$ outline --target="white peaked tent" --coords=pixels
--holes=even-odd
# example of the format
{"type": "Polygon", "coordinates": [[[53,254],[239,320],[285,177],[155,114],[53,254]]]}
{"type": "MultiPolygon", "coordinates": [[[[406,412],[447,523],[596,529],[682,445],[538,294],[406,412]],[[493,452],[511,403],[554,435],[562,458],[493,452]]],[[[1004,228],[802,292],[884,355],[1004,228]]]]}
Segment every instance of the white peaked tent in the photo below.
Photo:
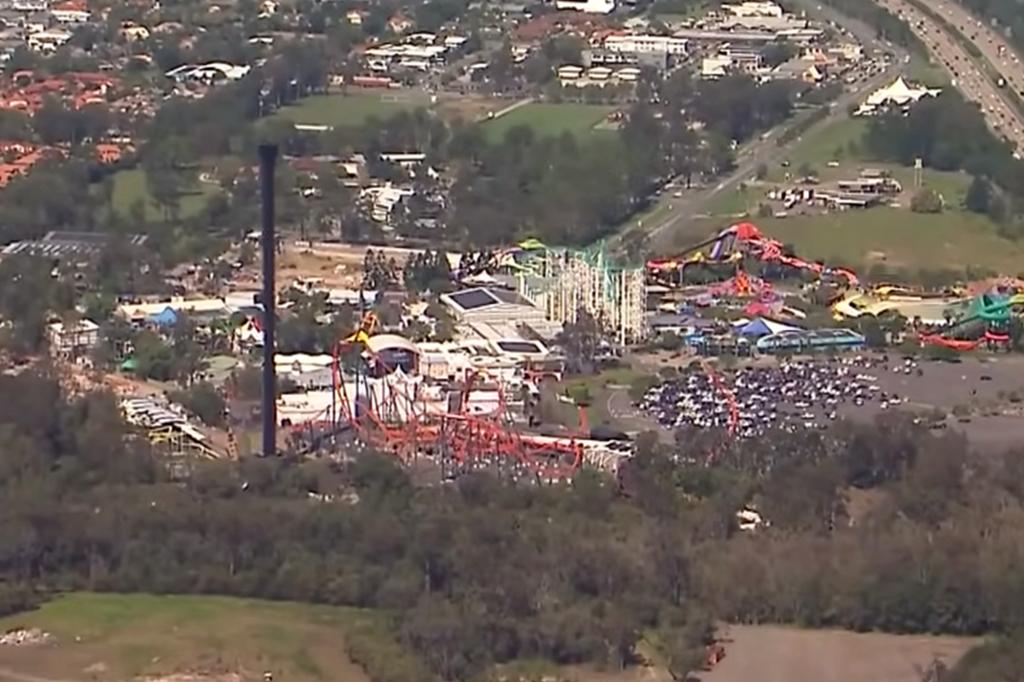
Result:
{"type": "Polygon", "coordinates": [[[941,89],[930,88],[908,85],[901,75],[892,83],[872,93],[861,106],[857,113],[871,113],[881,108],[892,106],[904,106],[917,102],[925,97],[934,97],[941,94],[941,89]]]}

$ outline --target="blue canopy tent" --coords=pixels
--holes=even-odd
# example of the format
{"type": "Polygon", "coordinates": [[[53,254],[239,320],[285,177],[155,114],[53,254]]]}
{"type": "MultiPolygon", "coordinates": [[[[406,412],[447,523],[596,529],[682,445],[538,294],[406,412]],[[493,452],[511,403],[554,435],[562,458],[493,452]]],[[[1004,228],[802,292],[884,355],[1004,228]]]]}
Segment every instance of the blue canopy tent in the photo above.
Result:
{"type": "Polygon", "coordinates": [[[149,322],[161,327],[168,326],[173,326],[178,320],[178,314],[170,306],[164,308],[161,312],[153,314],[147,318],[149,322]]]}
{"type": "Polygon", "coordinates": [[[800,328],[770,320],[762,317],[758,317],[744,324],[735,330],[737,334],[744,337],[759,338],[784,331],[795,330],[800,328]]]}

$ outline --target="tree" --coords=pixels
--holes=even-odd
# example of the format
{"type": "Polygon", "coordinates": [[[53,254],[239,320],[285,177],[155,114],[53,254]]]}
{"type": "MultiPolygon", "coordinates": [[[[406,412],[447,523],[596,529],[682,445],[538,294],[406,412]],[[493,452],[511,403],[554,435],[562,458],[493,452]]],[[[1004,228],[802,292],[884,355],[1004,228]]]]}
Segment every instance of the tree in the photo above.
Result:
{"type": "Polygon", "coordinates": [[[992,190],[991,186],[985,177],[976,175],[973,178],[965,197],[965,207],[970,211],[981,214],[985,214],[989,212],[992,190]]]}
{"type": "Polygon", "coordinates": [[[217,427],[223,426],[225,415],[225,402],[219,391],[211,384],[207,382],[199,382],[185,390],[170,393],[171,400],[179,403],[208,426],[217,427]]]}
{"type": "Polygon", "coordinates": [[[565,352],[568,369],[574,373],[592,373],[595,368],[595,359],[601,338],[601,331],[597,320],[588,312],[581,309],[577,314],[577,321],[564,324],[563,331],[558,334],[558,342],[565,352]]]}
{"type": "Polygon", "coordinates": [[[933,190],[926,188],[915,193],[911,200],[910,206],[912,211],[918,213],[940,213],[943,209],[943,201],[940,195],[933,190]]]}

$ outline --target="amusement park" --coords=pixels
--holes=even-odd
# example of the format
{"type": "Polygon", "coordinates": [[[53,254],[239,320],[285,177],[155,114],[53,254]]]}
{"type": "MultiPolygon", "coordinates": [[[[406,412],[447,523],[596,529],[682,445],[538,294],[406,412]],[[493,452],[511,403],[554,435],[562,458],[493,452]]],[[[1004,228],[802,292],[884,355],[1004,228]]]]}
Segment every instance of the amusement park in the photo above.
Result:
{"type": "MultiPolygon", "coordinates": [[[[354,442],[446,479],[482,469],[533,482],[566,481],[585,466],[615,472],[631,455],[635,436],[650,430],[669,440],[678,429],[712,429],[734,439],[757,437],[772,429],[825,429],[832,420],[865,416],[913,404],[930,405],[927,375],[942,374],[941,363],[1011,362],[1020,334],[1024,291],[1015,280],[995,280],[936,289],[867,282],[851,268],[805,259],[749,222],[740,222],[671,255],[630,263],[602,245],[580,250],[550,247],[533,239],[490,252],[435,254],[393,250],[386,259],[365,248],[357,255],[320,254],[318,266],[299,271],[273,290],[282,326],[295,318],[294,300],[320,300],[318,314],[337,336],[323,346],[267,348],[262,312],[220,301],[229,316],[246,320],[233,332],[236,366],[272,367],[277,389],[272,409],[277,449],[305,457],[329,455],[354,442]],[[409,290],[409,271],[429,260],[442,276],[426,291],[409,290]],[[352,262],[352,287],[312,276],[346,257],[352,262]],[[332,323],[347,309],[348,328],[332,323]]],[[[239,405],[226,390],[226,435],[205,437],[202,426],[166,414],[169,405],[124,404],[160,446],[210,456],[237,457],[248,426],[244,415],[262,410],[239,405]]],[[[159,326],[161,316],[205,310],[198,302],[168,301],[133,310],[133,324],[159,326]]],[[[284,248],[284,258],[314,258],[313,243],[284,248]]],[[[1009,396],[1022,388],[1009,379],[984,386],[1009,396]]],[[[977,387],[961,403],[980,401],[977,387]]]]}
{"type": "MultiPolygon", "coordinates": [[[[452,258],[451,291],[439,296],[454,320],[458,336],[450,341],[415,341],[395,330],[386,330],[372,311],[366,312],[359,327],[316,360],[331,382],[279,398],[278,415],[310,448],[344,434],[407,462],[432,462],[448,477],[486,466],[543,480],[565,480],[583,465],[615,468],[629,453],[628,445],[591,436],[610,432],[629,437],[621,423],[589,425],[592,414],[607,423],[613,415],[560,394],[555,397],[575,408],[573,423],[565,419],[557,432],[533,413],[548,392],[570,380],[570,353],[564,332],[586,318],[595,324],[595,350],[614,364],[650,364],[647,351],[675,343],[675,364],[697,368],[685,392],[663,380],[624,411],[652,415],[651,424],[670,430],[683,425],[721,428],[734,437],[751,437],[786,422],[784,403],[794,403],[793,427],[820,428],[845,412],[841,405],[896,407],[902,400],[854,369],[878,363],[866,356],[887,346],[944,354],[1008,352],[1024,299],[1012,282],[996,282],[972,295],[965,287],[936,291],[865,282],[851,269],[802,259],[749,223],[739,223],[670,257],[649,259],[643,266],[621,267],[605,250],[576,251],[550,248],[533,239],[494,253],[452,258]],[[752,364],[752,369],[723,369],[723,358],[752,364]],[[674,391],[684,408],[658,408],[674,391]],[[795,400],[799,393],[810,393],[810,400],[795,400]]],[[[274,362],[288,374],[290,359],[284,356],[274,362]]],[[[919,364],[902,365],[903,376],[919,364]]]]}

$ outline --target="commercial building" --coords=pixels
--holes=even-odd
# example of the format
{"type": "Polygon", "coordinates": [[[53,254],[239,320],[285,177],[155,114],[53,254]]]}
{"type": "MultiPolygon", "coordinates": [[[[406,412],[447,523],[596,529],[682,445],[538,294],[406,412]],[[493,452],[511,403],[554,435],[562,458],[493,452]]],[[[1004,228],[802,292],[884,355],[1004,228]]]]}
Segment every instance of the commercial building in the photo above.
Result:
{"type": "Polygon", "coordinates": [[[684,38],[668,36],[641,34],[628,34],[626,35],[612,35],[607,37],[603,43],[604,48],[609,51],[632,55],[643,54],[660,54],[676,56],[687,56],[689,42],[684,38]]]}
{"type": "Polygon", "coordinates": [[[585,13],[604,14],[609,14],[615,9],[616,4],[615,0],[556,0],[555,5],[557,10],[571,10],[585,13]]]}
{"type": "Polygon", "coordinates": [[[722,6],[723,11],[737,17],[784,17],[784,11],[782,7],[775,2],[765,1],[747,1],[737,4],[727,4],[722,6]]]}
{"type": "Polygon", "coordinates": [[[46,331],[47,343],[52,356],[60,358],[73,360],[85,356],[99,343],[99,327],[94,321],[83,319],[69,323],[55,322],[48,325],[46,331]]]}
{"type": "Polygon", "coordinates": [[[789,330],[768,335],[758,339],[755,345],[758,351],[767,353],[782,352],[802,353],[832,350],[851,350],[860,349],[865,346],[865,337],[851,329],[843,328],[836,329],[798,330],[789,330]]]}
{"type": "Polygon", "coordinates": [[[498,288],[480,288],[462,289],[461,291],[441,295],[440,299],[452,312],[457,321],[464,324],[470,324],[480,322],[486,323],[531,325],[535,323],[543,325],[547,322],[544,311],[529,303],[529,301],[515,292],[498,288]]]}

